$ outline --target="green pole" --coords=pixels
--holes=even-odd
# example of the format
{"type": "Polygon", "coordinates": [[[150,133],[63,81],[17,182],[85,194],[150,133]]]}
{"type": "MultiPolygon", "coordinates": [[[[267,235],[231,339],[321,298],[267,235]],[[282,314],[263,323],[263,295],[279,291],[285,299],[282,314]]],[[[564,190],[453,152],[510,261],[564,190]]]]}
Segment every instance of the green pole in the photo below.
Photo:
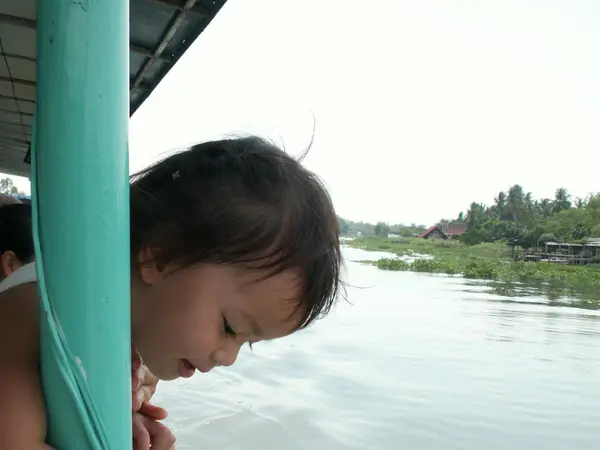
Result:
{"type": "Polygon", "coordinates": [[[124,0],[37,0],[37,98],[34,149],[34,214],[38,229],[36,254],[41,298],[42,377],[48,413],[48,443],[61,450],[123,450],[131,447],[129,200],[128,166],[129,66],[129,0],[124,0]]]}

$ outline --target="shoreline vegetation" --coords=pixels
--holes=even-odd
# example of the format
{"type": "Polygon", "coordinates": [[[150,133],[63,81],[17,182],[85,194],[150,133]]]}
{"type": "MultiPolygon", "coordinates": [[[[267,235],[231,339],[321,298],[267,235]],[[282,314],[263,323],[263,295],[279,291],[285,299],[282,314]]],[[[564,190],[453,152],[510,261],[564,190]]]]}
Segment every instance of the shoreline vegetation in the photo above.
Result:
{"type": "Polygon", "coordinates": [[[476,244],[470,246],[456,240],[430,240],[419,238],[404,238],[360,237],[345,241],[344,245],[363,250],[389,252],[395,254],[398,258],[384,258],[369,263],[383,270],[402,271],[452,275],[460,275],[472,279],[492,280],[511,283],[525,283],[534,286],[550,298],[571,297],[591,301],[600,309],[600,268],[593,266],[570,265],[545,262],[533,262],[515,261],[511,256],[511,248],[502,242],[476,244]]]}
{"type": "Polygon", "coordinates": [[[600,194],[591,194],[586,198],[573,198],[565,188],[556,189],[554,198],[535,199],[519,185],[514,185],[505,192],[499,192],[490,205],[475,202],[453,219],[441,219],[436,224],[418,225],[355,222],[339,217],[342,236],[353,239],[345,242],[347,246],[372,251],[393,252],[398,258],[384,258],[374,263],[379,269],[460,275],[473,279],[496,280],[496,284],[528,285],[550,297],[567,297],[590,300],[600,308],[600,268],[598,264],[565,264],[557,261],[547,262],[539,259],[573,259],[577,251],[584,257],[590,253],[592,258],[580,258],[593,262],[600,253],[600,246],[589,247],[591,241],[600,242],[600,194]],[[419,237],[431,225],[437,226],[439,239],[426,239],[419,237]],[[549,255],[548,248],[566,248],[569,256],[562,257],[564,249],[549,255]],[[589,246],[581,252],[582,244],[589,246]]]}

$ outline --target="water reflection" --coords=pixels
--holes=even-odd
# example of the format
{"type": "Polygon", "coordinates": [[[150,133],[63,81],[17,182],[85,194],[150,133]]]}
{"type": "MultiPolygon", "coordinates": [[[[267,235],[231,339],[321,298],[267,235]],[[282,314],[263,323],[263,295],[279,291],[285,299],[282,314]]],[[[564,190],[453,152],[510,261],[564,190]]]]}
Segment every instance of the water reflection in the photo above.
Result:
{"type": "Polygon", "coordinates": [[[569,286],[562,283],[532,282],[528,283],[516,282],[508,282],[492,280],[464,280],[464,292],[471,293],[475,292],[489,294],[503,298],[486,297],[486,301],[493,301],[509,303],[518,303],[525,304],[538,303],[548,306],[580,308],[594,310],[600,310],[599,292],[590,290],[589,292],[583,291],[579,287],[577,290],[569,286]]]}

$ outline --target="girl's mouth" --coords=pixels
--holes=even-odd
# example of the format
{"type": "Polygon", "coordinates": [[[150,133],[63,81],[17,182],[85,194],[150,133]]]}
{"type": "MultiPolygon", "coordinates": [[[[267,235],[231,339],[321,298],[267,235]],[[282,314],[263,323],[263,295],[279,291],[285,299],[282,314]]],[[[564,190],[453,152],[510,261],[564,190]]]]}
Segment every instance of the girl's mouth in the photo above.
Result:
{"type": "Polygon", "coordinates": [[[180,359],[179,371],[179,375],[184,378],[189,378],[193,376],[196,370],[196,368],[191,362],[186,359],[182,359],[181,361],[180,359]]]}

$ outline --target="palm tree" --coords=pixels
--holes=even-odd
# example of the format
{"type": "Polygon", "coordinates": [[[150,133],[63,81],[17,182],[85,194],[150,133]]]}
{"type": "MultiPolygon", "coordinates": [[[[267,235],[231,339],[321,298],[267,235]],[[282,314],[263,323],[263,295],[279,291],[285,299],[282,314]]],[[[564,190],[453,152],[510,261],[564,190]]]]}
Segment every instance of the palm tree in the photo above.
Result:
{"type": "Polygon", "coordinates": [[[555,197],[554,207],[553,209],[555,213],[571,208],[571,196],[565,188],[559,188],[556,190],[555,197]]]}
{"type": "Polygon", "coordinates": [[[552,200],[548,199],[549,198],[545,198],[537,202],[537,206],[540,213],[542,217],[547,218],[551,216],[553,212],[554,206],[552,200]]]}
{"type": "Polygon", "coordinates": [[[524,204],[524,195],[522,187],[520,185],[516,184],[509,189],[507,198],[506,203],[507,215],[509,219],[514,221],[518,223],[521,219],[523,214],[524,204]]]}
{"type": "Polygon", "coordinates": [[[507,215],[506,206],[506,195],[505,193],[501,191],[495,199],[495,205],[494,205],[498,214],[498,217],[502,220],[506,220],[506,213],[507,215]]]}
{"type": "Polygon", "coordinates": [[[484,205],[479,203],[473,202],[470,207],[467,213],[466,220],[468,224],[467,229],[474,229],[484,224],[485,218],[485,209],[486,209],[484,205]]]}

